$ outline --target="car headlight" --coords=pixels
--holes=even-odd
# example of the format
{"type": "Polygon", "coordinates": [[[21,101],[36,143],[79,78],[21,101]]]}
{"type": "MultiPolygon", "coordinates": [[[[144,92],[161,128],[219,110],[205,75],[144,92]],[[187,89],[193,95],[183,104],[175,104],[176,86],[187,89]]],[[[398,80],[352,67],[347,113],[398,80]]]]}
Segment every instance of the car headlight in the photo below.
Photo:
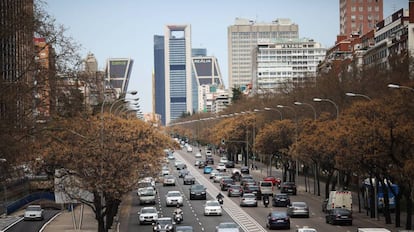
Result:
{"type": "Polygon", "coordinates": [[[195,192],[191,192],[191,194],[195,194],[195,192]]]}
{"type": "Polygon", "coordinates": [[[201,192],[201,194],[205,194],[207,192],[202,191],[204,192],[201,192]]]}

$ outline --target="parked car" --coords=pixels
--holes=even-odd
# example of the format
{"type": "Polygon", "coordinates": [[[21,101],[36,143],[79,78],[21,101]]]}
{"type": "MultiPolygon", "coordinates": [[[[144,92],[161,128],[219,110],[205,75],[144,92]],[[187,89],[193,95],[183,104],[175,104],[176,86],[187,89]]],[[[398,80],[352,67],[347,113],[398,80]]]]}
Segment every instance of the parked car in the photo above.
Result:
{"type": "Polygon", "coordinates": [[[170,206],[183,205],[183,197],[180,191],[174,190],[170,191],[168,191],[166,195],[166,206],[170,206]]]}
{"type": "Polygon", "coordinates": [[[211,166],[205,166],[203,172],[205,174],[210,174],[213,169],[211,166]]]}
{"type": "Polygon", "coordinates": [[[153,232],[174,232],[175,230],[175,226],[171,217],[161,217],[163,218],[158,218],[153,224],[153,232]]]}
{"type": "Polygon", "coordinates": [[[231,177],[225,177],[221,179],[220,184],[220,189],[223,191],[227,191],[227,190],[229,187],[230,186],[235,184],[235,182],[232,178],[231,180],[231,177]]]}
{"type": "Polygon", "coordinates": [[[271,181],[273,184],[273,186],[277,186],[280,190],[281,179],[277,177],[272,176],[268,176],[262,179],[265,181],[271,181]]]}
{"type": "Polygon", "coordinates": [[[240,199],[240,206],[250,206],[257,207],[258,203],[257,202],[256,195],[252,193],[244,193],[242,197],[240,199]]]}
{"type": "Polygon", "coordinates": [[[168,175],[164,176],[163,182],[163,186],[173,185],[174,186],[176,185],[176,181],[174,176],[172,175],[168,175]]]}
{"type": "Polygon", "coordinates": [[[183,180],[183,184],[186,185],[191,185],[195,184],[195,177],[190,174],[186,174],[188,175],[184,176],[183,180]]]}
{"type": "Polygon", "coordinates": [[[206,195],[206,187],[203,185],[199,184],[195,184],[191,186],[189,190],[190,194],[190,200],[197,199],[201,199],[206,200],[207,196],[206,195]]]}
{"type": "Polygon", "coordinates": [[[278,193],[273,196],[272,202],[272,206],[279,207],[288,207],[286,206],[290,205],[290,200],[289,195],[288,195],[284,193],[278,193]]]}
{"type": "Polygon", "coordinates": [[[158,212],[156,208],[154,207],[142,207],[138,213],[139,220],[139,224],[144,224],[148,223],[151,224],[158,220],[158,212]]]}
{"type": "Polygon", "coordinates": [[[240,169],[241,173],[244,174],[249,174],[249,167],[245,166],[242,166],[240,169]]]}
{"type": "Polygon", "coordinates": [[[235,166],[235,165],[234,161],[230,161],[230,160],[225,163],[226,168],[234,168],[235,166]]]}
{"type": "Polygon", "coordinates": [[[216,227],[216,232],[240,232],[239,226],[236,223],[232,222],[222,222],[217,226],[216,227]]]}
{"type": "Polygon", "coordinates": [[[347,224],[352,225],[352,219],[353,221],[352,213],[350,210],[342,208],[333,208],[335,209],[328,210],[326,216],[326,223],[331,224],[347,224]]]}
{"type": "Polygon", "coordinates": [[[24,213],[24,220],[38,220],[42,221],[44,218],[44,212],[41,206],[41,205],[34,204],[32,205],[28,205],[25,210],[24,213]]]}
{"type": "Polygon", "coordinates": [[[239,185],[232,185],[228,187],[227,194],[229,197],[233,197],[238,196],[236,197],[243,195],[243,191],[241,186],[239,185]]]}
{"type": "Polygon", "coordinates": [[[289,229],[290,229],[290,218],[287,214],[286,212],[280,211],[273,211],[268,214],[266,222],[266,227],[270,229],[282,228],[289,229]]]}
{"type": "Polygon", "coordinates": [[[297,193],[297,188],[295,183],[293,182],[283,182],[281,185],[281,187],[280,192],[282,193],[286,193],[294,195],[298,194],[297,193]]]}
{"type": "Polygon", "coordinates": [[[220,203],[216,200],[208,200],[204,206],[204,215],[222,215],[222,207],[220,203]]]}
{"type": "Polygon", "coordinates": [[[288,206],[287,210],[287,214],[291,217],[300,216],[309,218],[309,208],[306,202],[293,202],[288,206]]]}

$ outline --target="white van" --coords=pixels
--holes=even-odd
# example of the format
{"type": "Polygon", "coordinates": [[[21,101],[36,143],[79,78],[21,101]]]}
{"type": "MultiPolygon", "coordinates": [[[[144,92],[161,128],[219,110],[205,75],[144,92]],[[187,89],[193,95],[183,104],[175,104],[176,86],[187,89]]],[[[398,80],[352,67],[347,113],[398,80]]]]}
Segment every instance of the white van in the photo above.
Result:
{"type": "Polygon", "coordinates": [[[259,184],[259,190],[261,195],[268,195],[273,196],[274,187],[272,182],[270,181],[260,181],[259,184]]]}
{"type": "Polygon", "coordinates": [[[336,208],[343,208],[352,211],[352,192],[347,190],[343,190],[345,191],[331,191],[329,197],[326,207],[327,210],[330,210],[336,208]]]}
{"type": "Polygon", "coordinates": [[[390,230],[383,228],[358,228],[357,232],[391,232],[390,230]]]}

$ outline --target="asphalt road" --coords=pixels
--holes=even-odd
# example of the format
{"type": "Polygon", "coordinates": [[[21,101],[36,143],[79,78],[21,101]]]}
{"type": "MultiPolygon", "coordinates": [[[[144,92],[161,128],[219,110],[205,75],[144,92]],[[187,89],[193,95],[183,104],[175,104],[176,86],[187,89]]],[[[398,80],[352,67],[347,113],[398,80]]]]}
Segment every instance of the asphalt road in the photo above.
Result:
{"type": "MultiPolygon", "coordinates": [[[[184,220],[182,225],[192,225],[195,231],[214,231],[219,222],[230,221],[234,221],[240,225],[241,230],[246,232],[261,231],[270,231],[265,226],[267,213],[275,210],[282,211],[286,211],[285,207],[273,207],[270,205],[266,209],[260,201],[258,207],[239,207],[239,197],[228,198],[224,192],[225,198],[223,207],[224,211],[222,216],[203,216],[204,200],[189,200],[189,185],[182,185],[182,179],[178,178],[178,173],[174,168],[174,161],[170,161],[170,167],[177,179],[177,186],[173,186],[163,187],[161,183],[157,185],[159,199],[156,205],[160,213],[160,216],[172,216],[174,207],[165,207],[165,195],[168,190],[179,190],[185,194],[184,213],[184,220]]],[[[291,197],[291,201],[303,201],[308,204],[310,211],[310,218],[291,218],[291,229],[286,231],[294,231],[305,226],[315,228],[319,231],[355,232],[360,227],[385,227],[382,222],[370,219],[354,212],[353,226],[330,225],[325,222],[325,215],[321,210],[322,198],[304,191],[304,187],[298,187],[298,195],[291,197]]],[[[134,191],[124,203],[120,231],[152,231],[152,225],[139,225],[137,215],[139,210],[138,199],[134,191]]],[[[191,153],[181,150],[175,156],[186,163],[191,174],[196,177],[196,181],[204,185],[208,190],[208,198],[212,199],[220,191],[219,184],[209,179],[209,175],[203,174],[201,169],[194,167],[195,160],[194,156],[195,152],[191,153]]],[[[263,179],[263,174],[259,171],[253,171],[252,174],[257,180],[263,179]]],[[[301,180],[298,178],[297,184],[301,185],[301,180]]],[[[231,170],[227,170],[230,176],[231,170]]],[[[217,163],[218,161],[218,157],[215,157],[217,163]]],[[[281,173],[276,172],[280,177],[281,173]]],[[[275,193],[280,191],[275,189],[275,193]]]]}
{"type": "Polygon", "coordinates": [[[28,221],[20,220],[14,225],[5,231],[9,232],[38,232],[44,225],[47,222],[59,212],[61,211],[57,210],[49,210],[45,209],[44,212],[44,220],[40,221],[28,221]]]}

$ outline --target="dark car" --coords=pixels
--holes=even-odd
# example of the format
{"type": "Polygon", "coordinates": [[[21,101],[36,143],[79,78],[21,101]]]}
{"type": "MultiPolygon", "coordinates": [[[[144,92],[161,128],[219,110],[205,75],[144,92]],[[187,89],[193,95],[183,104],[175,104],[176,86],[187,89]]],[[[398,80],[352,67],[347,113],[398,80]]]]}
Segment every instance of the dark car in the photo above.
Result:
{"type": "Polygon", "coordinates": [[[175,231],[174,224],[172,218],[168,217],[164,217],[162,218],[158,218],[153,224],[153,232],[173,232],[175,231]]]}
{"type": "Polygon", "coordinates": [[[195,177],[190,174],[186,174],[188,175],[184,176],[183,180],[183,184],[186,185],[190,185],[195,184],[195,177]]]}
{"type": "Polygon", "coordinates": [[[347,224],[352,225],[352,220],[353,220],[351,211],[343,208],[333,208],[335,209],[328,210],[326,216],[326,223],[331,224],[347,224]]]}
{"type": "Polygon", "coordinates": [[[243,174],[249,174],[249,167],[245,166],[243,166],[240,168],[240,172],[243,174]]]}
{"type": "Polygon", "coordinates": [[[259,196],[259,186],[255,185],[245,185],[243,188],[243,194],[247,193],[251,193],[255,195],[256,195],[257,198],[261,198],[259,196]]]}
{"type": "Polygon", "coordinates": [[[198,184],[196,184],[191,186],[189,192],[190,190],[190,200],[197,199],[201,199],[206,200],[206,187],[205,189],[204,185],[198,184]]]}
{"type": "Polygon", "coordinates": [[[235,184],[235,181],[233,179],[229,178],[223,178],[222,180],[221,178],[220,185],[220,189],[223,191],[227,191],[228,187],[235,184]]]}
{"type": "Polygon", "coordinates": [[[214,158],[211,156],[207,156],[205,162],[207,164],[214,164],[214,158]]]}
{"type": "Polygon", "coordinates": [[[189,174],[189,170],[185,169],[181,169],[180,171],[179,169],[179,178],[184,178],[185,176],[189,174]]]}
{"type": "Polygon", "coordinates": [[[280,192],[282,193],[286,193],[294,195],[298,194],[297,193],[297,188],[295,183],[293,182],[283,182],[281,185],[280,192]]]}
{"type": "Polygon", "coordinates": [[[286,207],[290,204],[290,200],[289,195],[288,195],[284,193],[274,194],[272,201],[272,205],[276,207],[286,207]]]}
{"type": "Polygon", "coordinates": [[[289,229],[290,229],[290,218],[287,214],[286,212],[278,211],[273,211],[268,214],[266,222],[266,227],[270,229],[282,228],[289,229]]]}
{"type": "Polygon", "coordinates": [[[201,169],[205,167],[206,166],[206,162],[204,161],[200,161],[198,164],[198,168],[201,169]]]}
{"type": "Polygon", "coordinates": [[[229,186],[227,191],[228,193],[227,195],[230,197],[237,196],[237,197],[242,195],[243,194],[243,190],[241,186],[239,185],[232,185],[230,186],[229,186]]]}
{"type": "Polygon", "coordinates": [[[234,161],[230,161],[230,160],[225,163],[226,168],[234,168],[235,166],[235,165],[234,161]]]}
{"type": "Polygon", "coordinates": [[[245,185],[245,182],[255,183],[255,182],[254,178],[250,175],[243,175],[240,180],[240,185],[243,185],[241,186],[245,185]]]}

